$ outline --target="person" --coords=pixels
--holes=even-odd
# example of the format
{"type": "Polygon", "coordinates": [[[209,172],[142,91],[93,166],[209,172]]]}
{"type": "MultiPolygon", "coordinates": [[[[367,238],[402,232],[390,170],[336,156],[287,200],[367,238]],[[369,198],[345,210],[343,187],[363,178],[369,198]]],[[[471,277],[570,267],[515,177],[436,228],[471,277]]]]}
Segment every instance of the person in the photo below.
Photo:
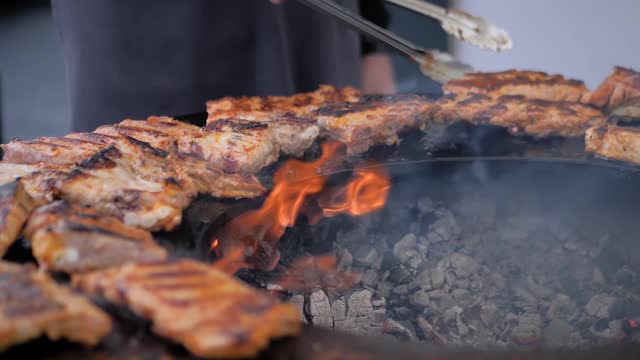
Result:
{"type": "MultiPolygon", "coordinates": [[[[392,64],[387,55],[339,22],[296,1],[240,0],[215,1],[207,0],[95,0],[89,1],[53,0],[52,4],[55,23],[61,36],[70,96],[73,131],[91,131],[100,125],[117,122],[125,118],[145,118],[151,115],[180,115],[203,111],[205,101],[225,96],[282,95],[315,90],[321,83],[339,86],[356,86],[369,93],[388,93],[394,91],[392,64]]],[[[359,11],[376,23],[386,27],[389,20],[381,0],[337,0],[340,4],[354,11],[359,11]]]]}

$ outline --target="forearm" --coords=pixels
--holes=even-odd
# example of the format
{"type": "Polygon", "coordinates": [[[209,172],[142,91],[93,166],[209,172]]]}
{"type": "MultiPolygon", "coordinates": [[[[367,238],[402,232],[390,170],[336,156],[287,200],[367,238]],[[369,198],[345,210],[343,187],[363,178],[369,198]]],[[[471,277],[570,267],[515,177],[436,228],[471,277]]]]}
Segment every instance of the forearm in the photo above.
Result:
{"type": "MultiPolygon", "coordinates": [[[[395,92],[395,86],[394,71],[390,56],[381,48],[375,43],[363,37],[362,42],[361,81],[361,87],[363,92],[373,94],[387,94],[395,92]]],[[[390,17],[384,6],[383,0],[360,0],[360,12],[363,17],[381,27],[386,28],[390,25],[390,17]]]]}
{"type": "Polygon", "coordinates": [[[382,52],[375,52],[364,55],[361,61],[361,88],[364,93],[373,94],[388,94],[396,92],[393,64],[389,55],[382,52]]]}

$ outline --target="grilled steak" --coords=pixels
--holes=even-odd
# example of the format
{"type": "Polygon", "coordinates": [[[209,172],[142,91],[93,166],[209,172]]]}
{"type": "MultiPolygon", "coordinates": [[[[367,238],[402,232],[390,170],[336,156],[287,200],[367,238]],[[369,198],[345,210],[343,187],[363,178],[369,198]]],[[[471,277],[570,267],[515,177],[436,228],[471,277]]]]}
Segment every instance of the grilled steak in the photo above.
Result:
{"type": "MultiPolygon", "coordinates": [[[[128,157],[115,146],[111,145],[80,164],[66,177],[57,181],[55,187],[60,197],[72,203],[92,206],[102,214],[115,216],[123,220],[126,224],[152,230],[171,230],[181,222],[182,209],[188,205],[190,198],[193,194],[184,192],[179,183],[171,177],[159,181],[146,179],[142,175],[152,174],[156,170],[142,168],[136,169],[134,164],[125,163],[124,159],[128,157]]],[[[144,157],[138,160],[144,163],[144,157]]]]}
{"type": "Polygon", "coordinates": [[[66,176],[73,166],[68,165],[41,164],[17,164],[2,161],[0,164],[0,184],[11,182],[18,180],[22,183],[24,189],[33,199],[39,203],[44,203],[52,201],[55,181],[59,178],[66,176]]]}
{"type": "Polygon", "coordinates": [[[80,140],[98,145],[106,146],[118,143],[120,137],[130,137],[139,141],[148,143],[152,147],[166,151],[177,151],[177,138],[189,136],[200,131],[199,127],[182,122],[169,117],[155,117],[151,116],[146,120],[134,120],[128,119],[124,120],[118,124],[101,126],[92,133],[72,133],[65,136],[66,139],[71,139],[80,140]]]}
{"type": "Polygon", "coordinates": [[[275,135],[268,124],[242,120],[220,120],[209,123],[197,136],[180,138],[178,143],[179,151],[194,154],[220,167],[229,173],[256,173],[264,167],[269,165],[276,161],[280,151],[279,146],[275,139],[275,135]]]}
{"type": "Polygon", "coordinates": [[[71,133],[65,136],[65,138],[82,140],[93,143],[97,145],[101,145],[104,147],[117,143],[118,136],[107,135],[93,132],[91,133],[71,133]]]}
{"type": "Polygon", "coordinates": [[[115,137],[120,136],[127,136],[147,143],[155,148],[167,151],[177,151],[175,137],[156,130],[152,130],[135,126],[130,126],[119,124],[113,125],[105,125],[97,128],[94,132],[98,134],[113,136],[115,137]]]}
{"type": "Polygon", "coordinates": [[[530,99],[535,99],[551,101],[565,101],[576,102],[588,91],[583,82],[576,80],[567,79],[560,75],[552,75],[541,72],[508,70],[503,72],[487,73],[473,73],[467,74],[461,79],[450,81],[443,86],[444,93],[454,94],[460,97],[466,97],[471,94],[482,94],[494,98],[498,98],[504,95],[520,95],[530,99]]]}
{"type": "Polygon", "coordinates": [[[522,96],[502,96],[498,98],[492,98],[486,95],[474,94],[467,97],[446,96],[438,101],[438,107],[433,116],[433,120],[438,123],[448,123],[462,120],[478,125],[493,125],[507,128],[513,133],[524,133],[529,135],[541,137],[550,136],[582,136],[585,130],[594,125],[605,121],[605,117],[600,110],[584,104],[575,102],[554,102],[542,100],[528,99],[522,96]]]}
{"type": "Polygon", "coordinates": [[[190,186],[196,189],[199,193],[221,198],[253,198],[262,195],[266,190],[254,175],[246,174],[227,174],[221,168],[202,159],[194,155],[181,153],[169,153],[166,159],[165,165],[175,177],[192,183],[190,186]]]}
{"type": "Polygon", "coordinates": [[[25,190],[20,180],[0,185],[0,257],[2,257],[11,244],[15,241],[29,215],[36,205],[34,201],[25,190]]]}
{"type": "Polygon", "coordinates": [[[348,87],[341,89],[336,89],[332,86],[322,85],[319,89],[313,92],[295,94],[291,96],[266,96],[244,97],[227,97],[206,102],[208,116],[212,121],[223,119],[238,119],[262,121],[274,120],[287,113],[302,117],[306,117],[321,106],[346,102],[355,102],[359,100],[361,96],[360,92],[353,88],[348,87]]]}
{"type": "Polygon", "coordinates": [[[279,116],[260,114],[260,116],[255,116],[251,113],[236,117],[237,118],[230,117],[230,111],[225,112],[218,112],[209,116],[207,123],[213,125],[219,121],[227,121],[230,119],[240,119],[244,121],[254,122],[257,124],[266,124],[273,132],[275,141],[279,146],[282,153],[287,155],[300,156],[313,144],[319,133],[319,127],[315,119],[308,117],[303,117],[297,116],[291,113],[284,113],[279,116]]]}
{"type": "Polygon", "coordinates": [[[233,278],[206,265],[187,260],[169,263],[147,264],[129,264],[116,268],[84,275],[76,275],[71,279],[74,285],[91,294],[100,294],[110,301],[127,306],[139,315],[151,320],[156,333],[180,343],[195,355],[205,357],[243,357],[256,355],[271,339],[295,334],[300,330],[299,317],[293,305],[279,303],[277,299],[250,287],[233,278]]]}
{"type": "Polygon", "coordinates": [[[64,339],[89,345],[95,345],[111,330],[111,320],[106,314],[81,296],[73,294],[70,290],[57,284],[43,272],[36,271],[30,266],[26,266],[0,261],[0,351],[12,346],[45,335],[52,340],[64,339]]]}
{"type": "Polygon", "coordinates": [[[612,110],[626,103],[631,100],[640,99],[640,73],[633,70],[615,66],[613,74],[606,78],[600,86],[592,92],[584,95],[582,99],[583,102],[607,109],[612,110]]]}
{"type": "Polygon", "coordinates": [[[630,162],[636,164],[640,164],[640,129],[628,127],[621,127],[615,125],[604,124],[591,128],[587,130],[585,135],[586,151],[606,158],[630,162]]]}
{"type": "Polygon", "coordinates": [[[200,127],[180,121],[170,117],[162,116],[152,116],[144,120],[134,120],[128,119],[121,122],[120,125],[127,126],[136,127],[140,129],[156,131],[177,138],[191,135],[193,133],[200,131],[200,127]]]}
{"type": "Polygon", "coordinates": [[[325,85],[315,92],[298,94],[291,96],[249,97],[229,97],[207,102],[208,124],[212,124],[220,120],[229,120],[236,119],[267,124],[272,130],[282,153],[295,156],[301,156],[304,152],[315,140],[319,133],[319,128],[312,113],[321,106],[358,101],[361,95],[358,91],[352,88],[346,88],[338,90],[330,86],[325,85]]]}
{"type": "Polygon", "coordinates": [[[0,184],[4,184],[12,182],[19,178],[32,173],[40,169],[41,167],[37,165],[27,164],[17,164],[11,163],[4,161],[0,161],[0,184]]]}
{"type": "Polygon", "coordinates": [[[144,230],[125,225],[117,218],[110,216],[103,216],[94,209],[59,201],[38,208],[30,217],[24,231],[25,238],[29,239],[35,257],[40,265],[52,270],[70,273],[87,271],[100,269],[132,262],[144,262],[165,260],[167,256],[167,251],[155,243],[150,233],[144,230]]]}
{"type": "Polygon", "coordinates": [[[348,146],[346,151],[350,154],[365,152],[374,144],[384,144],[391,145],[399,142],[398,133],[404,129],[424,127],[435,105],[433,101],[426,97],[415,95],[402,94],[387,96],[363,96],[359,102],[347,102],[336,105],[330,105],[319,108],[316,112],[318,121],[322,133],[348,146]]]}
{"type": "Polygon", "coordinates": [[[81,162],[102,149],[102,146],[87,141],[76,139],[61,137],[42,137],[34,140],[13,140],[6,144],[1,145],[4,152],[3,161],[24,164],[36,164],[40,163],[55,164],[75,164],[81,162]]]}

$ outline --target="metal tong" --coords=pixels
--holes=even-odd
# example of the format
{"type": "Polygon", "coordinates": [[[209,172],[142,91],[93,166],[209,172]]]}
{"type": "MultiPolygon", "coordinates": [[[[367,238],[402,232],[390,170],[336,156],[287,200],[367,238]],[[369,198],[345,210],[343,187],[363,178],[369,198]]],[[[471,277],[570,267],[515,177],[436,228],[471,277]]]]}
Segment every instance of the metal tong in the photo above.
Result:
{"type": "Polygon", "coordinates": [[[471,66],[458,62],[451,55],[435,50],[428,50],[418,46],[388,30],[381,27],[363,18],[330,0],[298,0],[301,2],[325,13],[339,20],[362,34],[391,48],[405,55],[419,64],[422,72],[427,76],[438,82],[443,83],[453,79],[461,78],[464,74],[474,71],[471,66]]]}
{"type": "Polygon", "coordinates": [[[448,33],[459,39],[470,43],[481,48],[499,52],[505,50],[512,49],[512,42],[509,36],[505,30],[491,23],[486,20],[455,9],[446,9],[421,0],[384,0],[390,3],[400,6],[439,21],[443,29],[448,33]]]}

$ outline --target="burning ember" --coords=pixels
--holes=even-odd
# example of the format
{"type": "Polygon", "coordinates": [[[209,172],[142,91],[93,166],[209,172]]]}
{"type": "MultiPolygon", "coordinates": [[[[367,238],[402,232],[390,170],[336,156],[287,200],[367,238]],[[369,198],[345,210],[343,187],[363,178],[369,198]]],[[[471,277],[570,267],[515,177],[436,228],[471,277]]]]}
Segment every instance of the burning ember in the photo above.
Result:
{"type": "Polygon", "coordinates": [[[385,169],[378,167],[359,168],[355,170],[354,177],[346,186],[329,190],[326,195],[322,194],[329,176],[321,175],[337,167],[342,161],[342,145],[335,142],[322,143],[322,157],[312,162],[304,162],[296,160],[288,160],[274,175],[274,186],[261,208],[246,213],[230,221],[222,230],[217,238],[212,241],[211,248],[221,252],[228,253],[239,247],[244,248],[243,253],[251,258],[250,263],[255,267],[268,270],[273,269],[279,260],[278,243],[286,228],[293,226],[303,206],[314,196],[319,195],[317,202],[324,216],[334,216],[345,212],[355,216],[372,212],[384,207],[390,187],[389,176],[385,169]],[[220,242],[224,243],[225,251],[220,250],[220,242]]]}

